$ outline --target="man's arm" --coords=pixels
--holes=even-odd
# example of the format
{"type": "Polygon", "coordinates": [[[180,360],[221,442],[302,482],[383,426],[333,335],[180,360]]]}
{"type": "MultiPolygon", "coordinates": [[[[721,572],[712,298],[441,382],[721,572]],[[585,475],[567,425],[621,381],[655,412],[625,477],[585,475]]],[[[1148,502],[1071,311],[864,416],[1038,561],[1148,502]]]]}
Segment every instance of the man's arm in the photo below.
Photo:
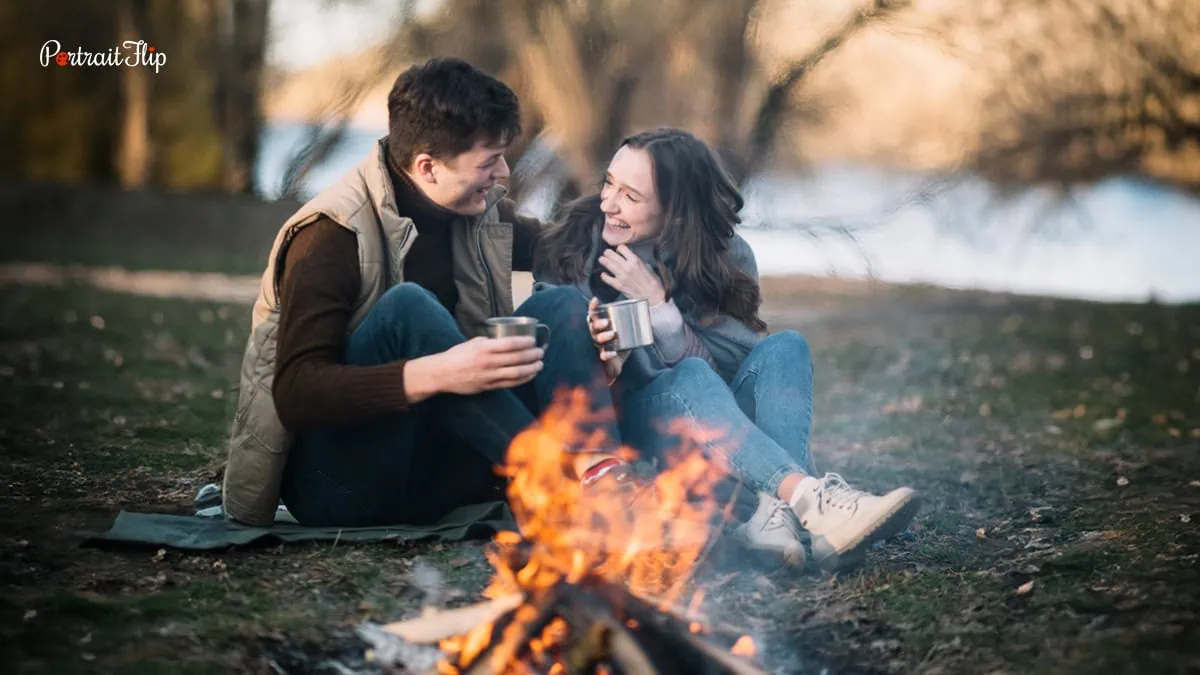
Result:
{"type": "Polygon", "coordinates": [[[361,280],[355,234],[324,218],[298,232],[285,253],[280,293],[281,307],[273,394],[279,418],[288,429],[358,424],[406,409],[408,405],[436,393],[436,385],[423,364],[408,372],[420,359],[369,366],[348,365],[343,362],[348,326],[358,298],[361,280]]]}
{"type": "Polygon", "coordinates": [[[517,215],[516,204],[509,199],[505,199],[497,206],[500,220],[513,224],[513,244],[512,267],[514,271],[532,272],[533,266],[534,250],[537,236],[545,225],[537,218],[517,215]]]}

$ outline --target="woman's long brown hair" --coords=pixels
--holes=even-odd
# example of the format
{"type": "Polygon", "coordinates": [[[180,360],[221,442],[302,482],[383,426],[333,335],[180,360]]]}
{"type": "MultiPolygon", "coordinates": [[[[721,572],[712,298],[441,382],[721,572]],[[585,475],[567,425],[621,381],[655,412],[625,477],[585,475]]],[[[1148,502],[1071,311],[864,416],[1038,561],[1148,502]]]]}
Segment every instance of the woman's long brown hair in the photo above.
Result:
{"type": "MultiPolygon", "coordinates": [[[[651,156],[656,190],[662,207],[663,227],[657,238],[654,252],[669,251],[674,257],[667,270],[660,264],[669,297],[685,296],[693,304],[680,310],[693,312],[706,322],[722,314],[732,316],[759,333],[767,327],[757,314],[762,303],[759,285],[731,261],[728,251],[745,200],[712,149],[688,132],[672,128],[659,128],[627,137],[620,145],[645,150],[651,156]]],[[[556,223],[540,233],[535,269],[544,270],[563,283],[583,283],[595,230],[603,220],[599,193],[583,197],[568,205],[556,223]]]]}

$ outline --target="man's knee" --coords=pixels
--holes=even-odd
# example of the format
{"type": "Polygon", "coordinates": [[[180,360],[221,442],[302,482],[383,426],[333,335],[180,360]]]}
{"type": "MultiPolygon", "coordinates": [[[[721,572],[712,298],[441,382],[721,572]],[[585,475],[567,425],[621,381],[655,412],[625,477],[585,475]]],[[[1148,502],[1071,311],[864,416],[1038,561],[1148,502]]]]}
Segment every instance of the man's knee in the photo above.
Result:
{"type": "Polygon", "coordinates": [[[415,283],[405,282],[396,285],[386,291],[377,302],[373,311],[378,311],[388,314],[390,319],[404,320],[414,316],[428,317],[434,314],[444,314],[449,317],[449,312],[442,306],[433,293],[415,283]]]}

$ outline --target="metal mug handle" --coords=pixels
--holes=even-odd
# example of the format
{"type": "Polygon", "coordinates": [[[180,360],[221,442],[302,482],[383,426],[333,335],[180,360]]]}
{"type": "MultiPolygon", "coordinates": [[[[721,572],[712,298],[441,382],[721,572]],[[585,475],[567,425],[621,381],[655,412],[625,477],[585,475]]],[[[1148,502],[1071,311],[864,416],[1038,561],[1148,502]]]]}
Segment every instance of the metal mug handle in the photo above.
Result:
{"type": "Polygon", "coordinates": [[[551,329],[545,324],[539,322],[536,326],[536,333],[535,340],[538,347],[544,348],[549,344],[551,337],[551,329]],[[542,332],[544,329],[544,341],[542,338],[542,332]]]}

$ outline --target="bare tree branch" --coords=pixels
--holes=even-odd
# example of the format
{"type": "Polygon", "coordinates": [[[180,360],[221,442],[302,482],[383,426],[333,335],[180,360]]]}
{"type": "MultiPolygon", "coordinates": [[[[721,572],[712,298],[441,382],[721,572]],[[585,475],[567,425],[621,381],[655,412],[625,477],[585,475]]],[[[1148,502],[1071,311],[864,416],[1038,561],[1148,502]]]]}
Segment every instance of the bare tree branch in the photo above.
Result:
{"type": "Polygon", "coordinates": [[[816,67],[860,30],[874,22],[883,19],[898,10],[910,6],[909,0],[872,0],[870,4],[860,8],[836,30],[827,36],[812,50],[771,83],[760,106],[749,135],[747,150],[734,174],[744,180],[765,166],[781,129],[794,90],[816,67]]]}
{"type": "MultiPolygon", "coordinates": [[[[334,94],[325,105],[311,115],[306,126],[305,142],[289,160],[284,170],[280,188],[280,198],[301,199],[304,182],[311,171],[325,162],[345,139],[348,126],[371,88],[393,75],[400,62],[408,56],[407,52],[395,46],[398,41],[394,37],[386,47],[374,53],[373,64],[364,74],[342,77],[334,94]]],[[[402,0],[398,19],[401,27],[412,23],[416,5],[415,0],[402,0]]],[[[335,0],[325,0],[330,4],[335,4],[335,0]]]]}

